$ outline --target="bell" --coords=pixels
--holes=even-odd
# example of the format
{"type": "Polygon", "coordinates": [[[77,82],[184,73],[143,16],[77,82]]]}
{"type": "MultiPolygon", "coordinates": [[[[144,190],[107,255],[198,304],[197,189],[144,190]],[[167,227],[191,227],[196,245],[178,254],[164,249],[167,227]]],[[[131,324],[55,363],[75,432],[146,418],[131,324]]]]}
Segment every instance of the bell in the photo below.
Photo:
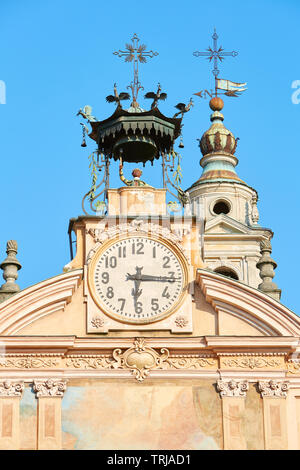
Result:
{"type": "Polygon", "coordinates": [[[86,147],[87,145],[85,139],[83,139],[81,146],[82,147],[86,147]]]}
{"type": "Polygon", "coordinates": [[[154,140],[148,136],[140,135],[126,135],[118,139],[113,148],[113,152],[117,157],[120,153],[121,149],[123,150],[123,161],[134,163],[142,163],[151,160],[156,157],[157,153],[157,148],[154,140]]]}
{"type": "Polygon", "coordinates": [[[179,148],[184,148],[184,145],[182,137],[179,144],[179,148]]]}

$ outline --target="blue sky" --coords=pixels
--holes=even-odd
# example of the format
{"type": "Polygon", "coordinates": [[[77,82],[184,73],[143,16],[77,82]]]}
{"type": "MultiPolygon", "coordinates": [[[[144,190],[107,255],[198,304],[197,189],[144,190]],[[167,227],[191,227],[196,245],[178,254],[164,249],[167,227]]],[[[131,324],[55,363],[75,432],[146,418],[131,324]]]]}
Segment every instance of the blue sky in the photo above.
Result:
{"type": "MultiPolygon", "coordinates": [[[[173,115],[175,103],[188,101],[193,93],[212,86],[211,64],[206,60],[192,56],[194,50],[205,50],[211,43],[211,34],[216,26],[220,43],[227,51],[238,50],[237,58],[227,58],[221,65],[220,77],[248,83],[248,90],[239,99],[227,98],[224,107],[225,125],[240,139],[237,152],[239,176],[259,192],[260,224],[274,230],[273,257],[278,264],[275,280],[283,291],[282,302],[300,315],[300,297],[298,293],[298,270],[300,255],[297,246],[300,225],[298,216],[299,186],[299,126],[300,106],[292,103],[292,81],[300,80],[299,59],[299,30],[300,2],[289,0],[239,2],[233,1],[159,1],[129,3],[117,0],[110,2],[91,0],[85,3],[78,0],[0,0],[0,79],[6,83],[6,104],[0,105],[1,205],[0,256],[4,260],[6,240],[15,238],[19,244],[19,259],[23,265],[18,282],[23,288],[62,272],[62,268],[69,260],[67,229],[69,218],[81,215],[81,199],[90,186],[88,155],[95,148],[91,142],[86,149],[81,149],[81,130],[76,111],[88,103],[99,120],[113,113],[114,106],[105,102],[105,96],[111,93],[114,81],[123,92],[132,79],[132,67],[111,53],[124,46],[136,32],[149,49],[160,53],[141,67],[140,79],[146,91],[155,90],[159,81],[168,95],[167,101],[160,106],[165,115],[173,115]]],[[[195,97],[195,106],[184,119],[183,187],[189,187],[201,174],[199,149],[196,141],[210,125],[208,102],[195,97]]],[[[162,184],[159,172],[146,167],[143,178],[157,186],[162,184]]],[[[118,185],[118,177],[112,176],[112,185],[118,185]]],[[[141,99],[140,104],[146,107],[150,104],[141,99]]]]}

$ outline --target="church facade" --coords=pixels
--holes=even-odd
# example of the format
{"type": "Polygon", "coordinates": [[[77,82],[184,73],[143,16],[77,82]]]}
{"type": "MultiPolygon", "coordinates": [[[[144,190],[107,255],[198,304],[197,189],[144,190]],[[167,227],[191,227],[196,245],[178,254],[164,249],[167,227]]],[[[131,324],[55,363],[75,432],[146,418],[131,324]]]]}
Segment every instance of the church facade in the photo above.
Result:
{"type": "MultiPolygon", "coordinates": [[[[118,188],[106,188],[106,213],[85,214],[69,222],[69,234],[76,237],[76,252],[62,273],[19,292],[15,282],[20,264],[16,259],[17,247],[14,241],[7,242],[7,259],[1,264],[5,281],[0,292],[0,449],[186,449],[300,449],[300,318],[280,303],[280,290],[273,281],[276,264],[271,257],[272,231],[259,225],[256,190],[240,179],[235,169],[237,140],[224,125],[223,103],[219,96],[211,99],[211,125],[200,140],[202,175],[184,194],[186,198],[181,216],[171,212],[166,197],[166,188],[155,188],[140,180],[141,171],[134,171],[133,180],[124,179],[122,162],[120,172],[123,185],[118,188]]],[[[179,135],[177,118],[167,118],[160,113],[156,103],[150,112],[139,109],[134,99],[129,111],[124,111],[119,104],[110,121],[89,120],[92,127],[91,135],[104,153],[117,134],[119,140],[115,146],[123,160],[142,151],[149,155],[179,135]],[[137,132],[142,119],[144,135],[137,132]]]]}

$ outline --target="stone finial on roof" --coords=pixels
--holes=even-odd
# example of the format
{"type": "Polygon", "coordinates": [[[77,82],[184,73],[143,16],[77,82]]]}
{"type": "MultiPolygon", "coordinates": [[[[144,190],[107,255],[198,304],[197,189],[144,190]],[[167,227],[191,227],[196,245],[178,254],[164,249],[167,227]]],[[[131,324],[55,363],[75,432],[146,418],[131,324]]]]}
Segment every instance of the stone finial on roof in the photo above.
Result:
{"type": "Polygon", "coordinates": [[[260,245],[261,255],[262,255],[256,265],[260,271],[260,275],[262,282],[258,287],[259,290],[271,296],[277,300],[280,300],[281,294],[281,290],[277,286],[272,280],[275,275],[274,270],[277,266],[277,264],[270,256],[272,249],[270,240],[267,239],[262,241],[260,245]]]}
{"type": "Polygon", "coordinates": [[[6,259],[0,264],[0,267],[3,271],[3,277],[6,282],[1,286],[0,291],[0,302],[4,301],[16,293],[20,291],[20,288],[15,282],[18,277],[18,271],[22,266],[19,262],[16,257],[18,246],[16,240],[8,240],[6,250],[7,255],[6,259]]]}

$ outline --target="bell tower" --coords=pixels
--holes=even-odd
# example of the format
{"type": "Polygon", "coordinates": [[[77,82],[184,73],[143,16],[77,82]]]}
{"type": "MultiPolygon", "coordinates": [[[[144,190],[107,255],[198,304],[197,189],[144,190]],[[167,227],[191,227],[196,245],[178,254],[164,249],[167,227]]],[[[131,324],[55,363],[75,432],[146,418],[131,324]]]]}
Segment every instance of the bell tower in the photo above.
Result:
{"type": "MultiPolygon", "coordinates": [[[[224,124],[224,117],[222,113],[224,104],[221,94],[231,97],[238,97],[245,89],[246,83],[237,83],[218,78],[219,72],[217,67],[218,59],[223,60],[224,55],[236,56],[237,52],[225,53],[222,48],[218,48],[216,43],[218,36],[214,31],[214,49],[209,48],[210,53],[195,52],[194,55],[208,55],[210,60],[214,59],[214,67],[212,72],[215,78],[215,90],[210,93],[211,98],[209,104],[212,113],[210,117],[211,125],[199,140],[199,145],[202,155],[200,165],[203,169],[201,177],[188,189],[193,214],[203,213],[205,226],[202,257],[208,269],[243,282],[250,286],[265,291],[261,263],[265,242],[271,240],[273,233],[269,228],[259,226],[259,215],[257,207],[258,192],[239,177],[236,170],[238,163],[236,152],[238,140],[224,124]]],[[[281,292],[274,283],[267,293],[279,300],[281,292]]],[[[195,94],[202,98],[206,90],[195,94]]],[[[272,260],[275,268],[276,263],[272,260]]]]}
{"type": "Polygon", "coordinates": [[[90,157],[92,184],[90,191],[84,196],[82,206],[84,215],[70,221],[69,231],[72,248],[72,232],[76,237],[76,256],[71,252],[71,261],[65,268],[66,272],[76,269],[83,269],[84,293],[86,312],[86,334],[110,335],[119,332],[142,331],[144,335],[154,330],[168,334],[192,334],[194,330],[193,315],[193,293],[196,270],[204,266],[200,256],[199,244],[201,228],[198,219],[190,214],[187,208],[187,195],[180,187],[180,156],[174,149],[176,139],[181,136],[182,120],[193,104],[192,98],[188,104],[178,103],[175,107],[177,111],[172,117],[165,116],[158,108],[159,102],[167,98],[159,83],[156,92],[147,92],[143,98],[153,100],[149,110],[142,109],[138,102],[138,93],[142,88],[138,76],[138,64],[146,61],[146,57],[155,57],[156,53],[139,44],[139,39],[134,35],[131,44],[126,44],[126,51],[119,50],[114,54],[120,57],[124,56],[126,62],[133,62],[134,78],[129,87],[132,97],[126,92],[119,92],[115,83],[113,94],[106,97],[106,101],[117,106],[111,117],[101,120],[93,116],[91,106],[86,106],[78,112],[92,128],[81,122],[83,130],[83,147],[87,146],[85,138],[86,133],[97,147],[90,157]],[[130,163],[154,165],[159,159],[162,163],[163,188],[154,188],[149,181],[143,181],[141,168],[134,168],[131,179],[127,179],[125,164],[130,163]],[[111,188],[109,182],[111,161],[119,161],[120,188],[111,188]],[[123,109],[122,103],[132,98],[129,109],[123,109]],[[167,202],[167,196],[178,200],[167,202]],[[98,179],[99,171],[104,177],[98,179]],[[169,171],[173,173],[173,179],[169,175],[169,171]]]}

